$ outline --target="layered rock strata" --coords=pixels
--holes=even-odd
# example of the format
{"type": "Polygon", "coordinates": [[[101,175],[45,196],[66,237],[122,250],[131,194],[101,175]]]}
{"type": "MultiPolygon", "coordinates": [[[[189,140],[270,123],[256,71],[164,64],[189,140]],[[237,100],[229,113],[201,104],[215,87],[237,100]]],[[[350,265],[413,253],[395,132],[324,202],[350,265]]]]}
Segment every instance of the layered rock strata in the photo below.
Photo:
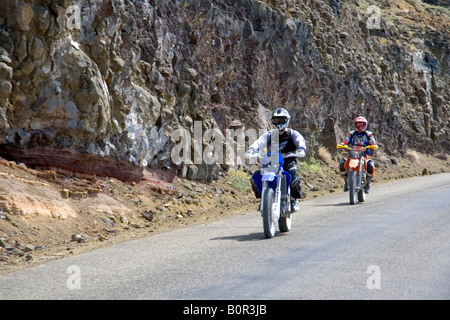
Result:
{"type": "Polygon", "coordinates": [[[35,165],[61,166],[65,169],[81,170],[74,154],[98,164],[83,169],[108,175],[107,167],[122,167],[124,174],[138,179],[143,168],[168,170],[193,179],[215,179],[223,163],[196,163],[193,158],[178,165],[173,161],[174,131],[185,130],[194,151],[203,152],[213,141],[203,133],[213,128],[226,141],[226,131],[237,118],[245,129],[268,129],[270,111],[278,107],[288,108],[292,116],[292,126],[305,136],[309,147],[308,156],[313,156],[321,143],[333,152],[335,144],[352,129],[352,119],[361,114],[370,120],[369,128],[388,152],[402,153],[408,148],[416,148],[424,152],[448,152],[450,148],[449,37],[449,8],[410,0],[401,1],[277,0],[267,1],[245,0],[179,0],[175,1],[105,0],[9,0],[0,2],[0,155],[35,165]],[[195,139],[194,126],[201,123],[200,141],[195,139]]]}

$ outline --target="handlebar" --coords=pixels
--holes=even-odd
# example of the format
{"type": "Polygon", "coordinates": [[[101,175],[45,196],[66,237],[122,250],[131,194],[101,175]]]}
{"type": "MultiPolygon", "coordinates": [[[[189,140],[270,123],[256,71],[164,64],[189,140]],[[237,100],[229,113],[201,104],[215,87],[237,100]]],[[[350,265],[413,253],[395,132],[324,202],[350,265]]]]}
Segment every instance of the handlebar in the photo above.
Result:
{"type": "MultiPolygon", "coordinates": [[[[378,148],[378,146],[376,145],[370,145],[368,146],[363,146],[365,147],[361,146],[360,148],[362,149],[366,149],[377,150],[378,148]]],[[[345,149],[352,150],[355,148],[351,148],[347,145],[338,144],[336,147],[338,148],[336,149],[345,149]]]]}
{"type": "MultiPolygon", "coordinates": [[[[299,150],[293,152],[283,153],[281,154],[283,158],[296,157],[300,158],[305,157],[305,152],[303,149],[299,149],[299,150]]],[[[264,156],[268,153],[266,152],[261,152],[249,153],[248,150],[245,156],[250,159],[253,158],[264,158],[264,156]]]]}
{"type": "Polygon", "coordinates": [[[249,159],[257,158],[261,158],[265,155],[264,154],[259,152],[251,153],[247,151],[245,154],[245,157],[249,159]]]}
{"type": "Polygon", "coordinates": [[[300,149],[293,152],[290,152],[282,154],[283,158],[295,157],[300,158],[306,157],[305,156],[305,151],[302,149],[300,149]]]}

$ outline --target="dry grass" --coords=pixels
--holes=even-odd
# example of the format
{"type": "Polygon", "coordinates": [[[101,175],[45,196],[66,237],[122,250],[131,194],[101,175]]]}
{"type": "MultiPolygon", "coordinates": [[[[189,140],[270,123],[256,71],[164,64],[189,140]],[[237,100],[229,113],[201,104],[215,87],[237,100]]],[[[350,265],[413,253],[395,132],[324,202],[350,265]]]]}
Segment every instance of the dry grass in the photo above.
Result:
{"type": "Polygon", "coordinates": [[[415,163],[418,164],[420,163],[421,158],[420,154],[416,151],[411,149],[408,149],[406,152],[406,157],[415,163]]]}
{"type": "Polygon", "coordinates": [[[323,146],[319,146],[318,149],[318,155],[319,159],[326,163],[330,165],[333,164],[333,159],[331,154],[328,149],[323,146]]]}
{"type": "Polygon", "coordinates": [[[387,163],[391,161],[390,159],[382,150],[378,149],[375,154],[376,156],[377,161],[387,163]]]}

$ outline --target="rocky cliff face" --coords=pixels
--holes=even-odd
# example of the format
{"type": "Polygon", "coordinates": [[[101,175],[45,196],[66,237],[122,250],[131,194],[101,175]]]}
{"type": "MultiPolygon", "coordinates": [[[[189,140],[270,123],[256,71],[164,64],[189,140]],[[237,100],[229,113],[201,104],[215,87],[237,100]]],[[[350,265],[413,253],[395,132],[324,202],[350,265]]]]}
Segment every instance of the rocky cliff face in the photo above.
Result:
{"type": "Polygon", "coordinates": [[[113,176],[125,180],[139,180],[143,168],[162,169],[196,179],[213,179],[218,173],[221,164],[191,163],[174,164],[171,152],[175,145],[174,132],[185,129],[195,151],[204,151],[214,139],[203,134],[213,128],[222,138],[238,119],[245,128],[268,128],[270,112],[277,107],[284,107],[292,113],[292,127],[300,131],[307,140],[309,156],[314,156],[320,143],[333,151],[335,146],[352,128],[352,120],[362,113],[370,122],[369,128],[388,152],[402,152],[407,148],[448,153],[450,149],[450,52],[449,48],[450,12],[443,0],[432,5],[416,0],[385,1],[293,0],[258,1],[254,0],[170,0],[165,1],[113,0],[8,0],[0,2],[0,156],[38,166],[57,167],[67,170],[113,176]],[[201,125],[200,137],[194,132],[195,124],[201,125]]]}

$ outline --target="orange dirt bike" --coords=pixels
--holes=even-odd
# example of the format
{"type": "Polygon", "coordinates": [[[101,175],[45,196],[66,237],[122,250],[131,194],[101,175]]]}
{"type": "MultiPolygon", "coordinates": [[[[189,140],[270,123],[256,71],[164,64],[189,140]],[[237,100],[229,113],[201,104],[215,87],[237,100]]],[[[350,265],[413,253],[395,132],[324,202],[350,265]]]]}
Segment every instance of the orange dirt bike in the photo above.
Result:
{"type": "Polygon", "coordinates": [[[355,205],[357,201],[364,202],[366,195],[364,191],[364,187],[366,186],[367,166],[368,159],[364,155],[364,150],[369,149],[375,150],[379,147],[374,145],[364,146],[357,146],[357,145],[352,148],[346,145],[337,144],[337,149],[345,149],[349,150],[348,162],[348,166],[346,169],[348,173],[348,178],[347,180],[349,191],[350,204],[355,205]]]}

